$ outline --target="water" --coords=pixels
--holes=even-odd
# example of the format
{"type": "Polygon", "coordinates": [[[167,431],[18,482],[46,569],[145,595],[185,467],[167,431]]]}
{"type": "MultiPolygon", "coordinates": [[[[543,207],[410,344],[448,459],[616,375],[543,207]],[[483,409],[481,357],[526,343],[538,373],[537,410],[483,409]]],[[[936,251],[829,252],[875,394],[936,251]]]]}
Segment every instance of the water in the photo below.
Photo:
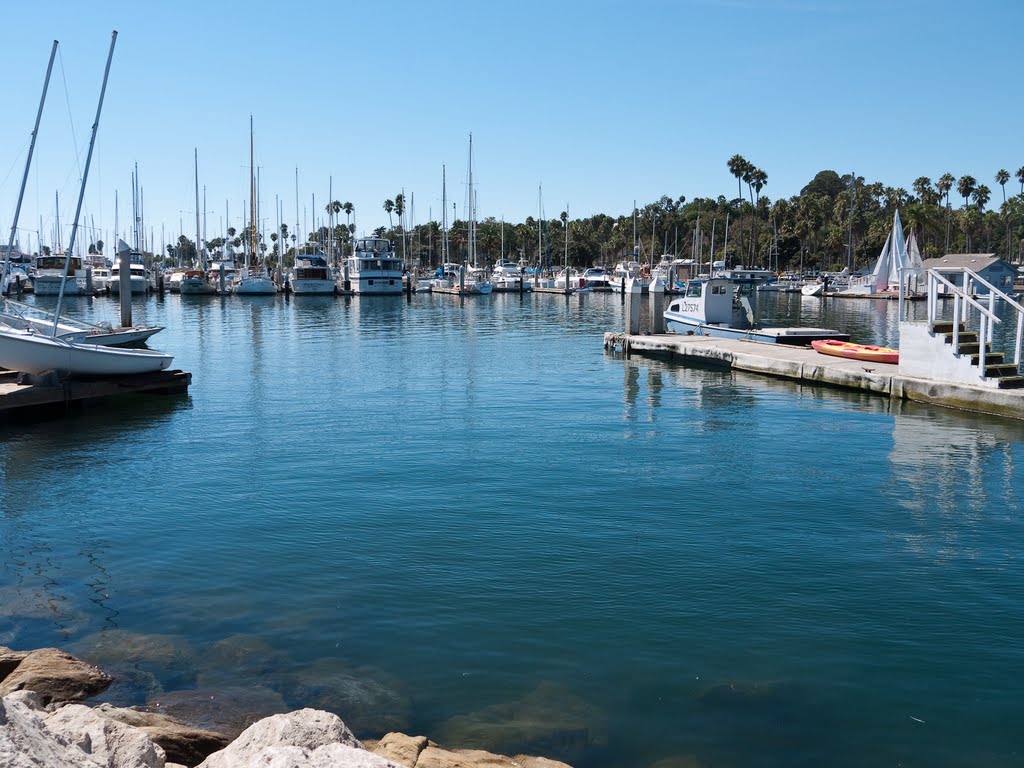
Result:
{"type": "MultiPolygon", "coordinates": [[[[1024,665],[1024,580],[1021,567],[1024,424],[730,372],[604,354],[600,334],[622,326],[618,296],[496,296],[463,302],[448,296],[397,298],[170,297],[137,301],[134,320],[168,326],[152,340],[194,376],[189,396],[145,398],[94,408],[74,418],[0,431],[1,643],[20,648],[56,645],[105,664],[120,676],[106,698],[122,704],[162,703],[244,687],[264,710],[311,705],[335,710],[364,738],[397,728],[450,745],[542,754],[585,768],[668,766],[1020,765],[1021,761],[1019,674],[1024,665]]],[[[858,341],[895,344],[895,302],[809,300],[786,295],[761,300],[765,319],[848,329],[858,341]]],[[[68,310],[78,316],[114,320],[116,301],[77,299],[68,310]]]]}

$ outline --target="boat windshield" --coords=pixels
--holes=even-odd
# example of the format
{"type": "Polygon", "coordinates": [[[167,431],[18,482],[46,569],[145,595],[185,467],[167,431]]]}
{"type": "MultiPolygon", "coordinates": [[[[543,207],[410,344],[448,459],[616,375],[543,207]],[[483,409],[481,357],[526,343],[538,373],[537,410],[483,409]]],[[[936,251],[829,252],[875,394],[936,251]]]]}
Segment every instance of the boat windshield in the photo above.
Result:
{"type": "Polygon", "coordinates": [[[687,284],[686,295],[688,297],[700,297],[702,290],[702,283],[692,281],[687,284]]]}

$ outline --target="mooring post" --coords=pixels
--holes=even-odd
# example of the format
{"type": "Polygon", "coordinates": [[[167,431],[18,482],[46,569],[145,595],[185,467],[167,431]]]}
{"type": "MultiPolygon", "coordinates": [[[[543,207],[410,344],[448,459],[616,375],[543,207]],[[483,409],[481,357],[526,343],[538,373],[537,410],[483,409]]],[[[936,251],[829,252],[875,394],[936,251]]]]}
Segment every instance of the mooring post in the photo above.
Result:
{"type": "Polygon", "coordinates": [[[88,265],[85,267],[86,279],[86,291],[89,296],[91,296],[95,293],[93,277],[93,269],[92,265],[88,265]]]}
{"type": "Polygon", "coordinates": [[[119,291],[120,305],[121,327],[132,327],[131,284],[131,252],[129,248],[123,248],[117,254],[119,262],[119,291]]]}
{"type": "Polygon", "coordinates": [[[664,333],[663,308],[664,304],[663,300],[665,292],[665,287],[659,279],[654,279],[649,286],[650,334],[660,334],[664,333]]]}
{"type": "Polygon", "coordinates": [[[640,281],[631,277],[624,280],[622,292],[624,303],[625,333],[629,335],[638,335],[640,331],[641,298],[642,292],[640,281]]]}

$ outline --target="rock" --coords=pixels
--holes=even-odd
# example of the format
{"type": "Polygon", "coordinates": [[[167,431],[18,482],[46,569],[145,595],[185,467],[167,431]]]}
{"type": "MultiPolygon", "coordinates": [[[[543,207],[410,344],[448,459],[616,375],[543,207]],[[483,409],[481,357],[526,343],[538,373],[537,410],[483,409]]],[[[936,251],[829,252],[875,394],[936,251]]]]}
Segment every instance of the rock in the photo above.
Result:
{"type": "Polygon", "coordinates": [[[440,742],[474,749],[483,749],[502,754],[531,754],[546,755],[576,762],[584,761],[589,750],[607,743],[607,736],[601,713],[589,703],[560,686],[550,683],[543,683],[519,701],[495,705],[471,714],[452,717],[440,729],[440,742]]]}
{"type": "Polygon", "coordinates": [[[375,743],[364,742],[366,748],[378,755],[408,768],[415,766],[420,755],[429,745],[428,738],[421,736],[410,736],[400,733],[389,733],[375,743]]]}
{"type": "Polygon", "coordinates": [[[10,673],[14,671],[24,658],[28,655],[28,651],[16,651],[0,645],[0,681],[3,681],[10,673]]]}
{"type": "Polygon", "coordinates": [[[370,751],[406,768],[571,768],[567,764],[541,757],[533,757],[520,755],[509,757],[480,750],[462,749],[444,749],[422,736],[414,737],[399,733],[389,733],[377,742],[367,742],[366,746],[370,751]]]}
{"type": "Polygon", "coordinates": [[[270,684],[282,692],[288,705],[294,707],[300,706],[329,711],[339,715],[350,728],[359,733],[379,735],[391,731],[401,731],[409,726],[410,701],[398,692],[398,682],[389,680],[382,670],[368,667],[349,669],[340,668],[336,659],[322,659],[302,667],[277,679],[272,677],[270,684]]]}
{"type": "MultiPolygon", "coordinates": [[[[153,742],[163,749],[168,760],[189,766],[195,766],[211,754],[224,748],[231,741],[227,736],[211,731],[191,727],[161,713],[149,712],[132,709],[117,708],[107,704],[102,704],[95,709],[104,716],[145,732],[153,742]]],[[[169,762],[167,768],[173,765],[169,762]]]]}
{"type": "Polygon", "coordinates": [[[199,728],[224,734],[231,740],[263,717],[288,711],[288,707],[281,695],[268,688],[254,686],[180,690],[164,693],[147,701],[145,709],[162,713],[199,728]]]}
{"type": "Polygon", "coordinates": [[[38,715],[25,702],[13,697],[1,697],[0,702],[0,764],[6,768],[97,768],[97,764],[89,759],[86,754],[49,730],[38,715]]]}
{"type": "MultiPolygon", "coordinates": [[[[201,768],[248,768],[255,765],[286,766],[313,765],[310,754],[327,745],[344,746],[372,757],[377,763],[337,763],[339,765],[394,766],[387,761],[366,751],[340,718],[330,713],[312,709],[302,710],[268,717],[249,727],[225,749],[210,756],[201,764],[201,768]],[[296,762],[285,760],[286,755],[289,759],[295,758],[296,762]],[[281,748],[298,748],[290,751],[281,748]]],[[[324,766],[333,765],[325,761],[324,766]]]]}
{"type": "Polygon", "coordinates": [[[75,701],[98,694],[110,685],[112,678],[98,668],[79,660],[68,653],[51,648],[45,648],[28,652],[18,663],[16,667],[0,681],[0,696],[20,690],[31,690],[39,694],[46,703],[75,701]]]}
{"type": "Polygon", "coordinates": [[[93,663],[101,665],[121,680],[127,681],[130,685],[118,687],[119,698],[112,699],[116,704],[143,703],[145,695],[134,701],[126,701],[132,687],[151,695],[163,690],[172,690],[195,687],[195,656],[190,644],[183,637],[160,634],[143,634],[113,629],[96,633],[83,638],[72,645],[71,650],[93,663]]]}
{"type": "Polygon", "coordinates": [[[100,712],[79,704],[70,704],[62,707],[44,717],[45,724],[48,729],[79,748],[94,761],[105,768],[164,768],[166,756],[163,750],[143,731],[103,716],[100,712]]]}
{"type": "Polygon", "coordinates": [[[196,680],[198,687],[213,688],[243,684],[253,680],[262,680],[288,666],[292,663],[285,653],[276,649],[260,637],[247,635],[234,635],[218,641],[198,655],[196,680]]]}
{"type": "Polygon", "coordinates": [[[519,756],[509,757],[480,750],[446,750],[431,744],[420,756],[414,768],[571,768],[568,764],[540,757],[519,756]]]}

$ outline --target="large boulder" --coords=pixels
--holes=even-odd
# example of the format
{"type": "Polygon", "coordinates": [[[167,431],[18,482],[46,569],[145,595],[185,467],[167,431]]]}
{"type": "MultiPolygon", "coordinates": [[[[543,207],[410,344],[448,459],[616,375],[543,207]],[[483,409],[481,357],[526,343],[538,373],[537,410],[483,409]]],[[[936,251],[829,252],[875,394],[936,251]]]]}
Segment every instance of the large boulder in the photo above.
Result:
{"type": "Polygon", "coordinates": [[[336,715],[314,709],[305,709],[265,718],[247,729],[225,749],[210,756],[201,764],[200,768],[249,768],[256,765],[286,766],[295,768],[401,768],[390,761],[368,752],[336,715]]]}
{"type": "Polygon", "coordinates": [[[143,731],[153,742],[161,747],[165,753],[168,761],[188,766],[195,766],[211,754],[224,748],[231,740],[223,734],[186,725],[162,713],[150,712],[127,708],[117,708],[107,704],[102,704],[95,710],[105,717],[143,731]]]}
{"type": "Polygon", "coordinates": [[[30,690],[39,694],[47,704],[75,701],[93,696],[103,691],[110,685],[112,678],[100,669],[84,662],[65,652],[50,647],[28,652],[13,665],[17,652],[13,654],[7,649],[2,649],[0,669],[11,669],[0,681],[0,696],[21,690],[30,690]]]}
{"type": "Polygon", "coordinates": [[[62,707],[44,717],[45,726],[53,733],[79,748],[94,761],[105,768],[164,768],[166,756],[163,750],[143,731],[103,716],[100,712],[81,704],[71,704],[62,707]]]}
{"type": "Polygon", "coordinates": [[[545,758],[520,755],[509,757],[480,750],[464,749],[444,749],[422,736],[409,736],[399,733],[389,733],[377,742],[367,744],[367,748],[376,754],[407,768],[571,768],[566,764],[545,758]]]}
{"type": "MultiPolygon", "coordinates": [[[[30,703],[17,696],[0,697],[0,764],[6,768],[97,768],[97,763],[91,761],[85,753],[48,729],[30,703]]],[[[42,704],[37,698],[36,705],[42,704]]]]}

